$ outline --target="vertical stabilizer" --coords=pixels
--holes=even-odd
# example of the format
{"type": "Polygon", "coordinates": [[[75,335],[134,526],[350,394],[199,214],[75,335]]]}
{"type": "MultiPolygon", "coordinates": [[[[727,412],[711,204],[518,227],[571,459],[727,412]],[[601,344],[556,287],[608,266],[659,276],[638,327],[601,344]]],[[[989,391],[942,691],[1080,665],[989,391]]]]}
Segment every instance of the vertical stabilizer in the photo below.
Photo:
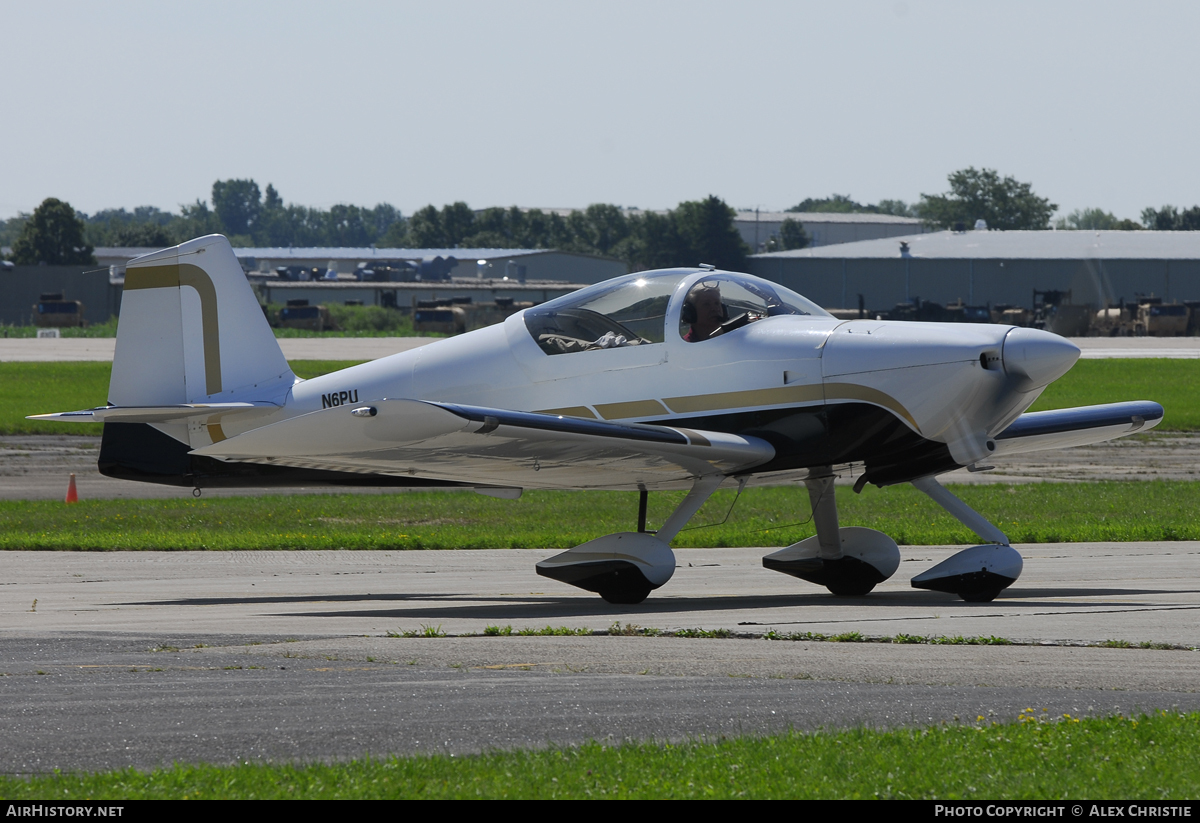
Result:
{"type": "Polygon", "coordinates": [[[295,379],[226,237],[211,235],[135,259],[127,266],[108,401],[114,405],[133,406],[240,400],[270,400],[285,393],[295,379]]]}

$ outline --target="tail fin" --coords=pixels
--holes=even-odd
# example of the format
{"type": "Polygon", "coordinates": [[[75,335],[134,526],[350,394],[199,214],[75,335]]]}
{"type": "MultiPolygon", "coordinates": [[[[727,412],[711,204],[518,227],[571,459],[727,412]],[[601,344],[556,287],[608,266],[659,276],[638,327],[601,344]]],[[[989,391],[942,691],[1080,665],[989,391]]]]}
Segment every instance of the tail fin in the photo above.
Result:
{"type": "Polygon", "coordinates": [[[295,380],[226,237],[214,234],[135,259],[127,266],[108,401],[118,406],[158,406],[209,401],[270,400],[286,392],[295,380]]]}

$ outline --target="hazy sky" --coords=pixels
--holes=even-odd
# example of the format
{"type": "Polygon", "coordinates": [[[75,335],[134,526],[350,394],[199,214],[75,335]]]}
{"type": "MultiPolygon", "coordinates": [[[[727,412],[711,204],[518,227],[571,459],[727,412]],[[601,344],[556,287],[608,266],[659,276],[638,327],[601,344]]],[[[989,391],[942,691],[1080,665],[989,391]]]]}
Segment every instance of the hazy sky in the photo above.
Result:
{"type": "Polygon", "coordinates": [[[2,0],[5,117],[0,125],[0,218],[31,210],[47,196],[63,198],[82,211],[147,204],[170,210],[209,195],[214,179],[247,178],[275,185],[286,201],[313,206],[390,202],[407,214],[424,205],[464,200],[472,205],[581,206],[597,201],[657,209],[713,193],[739,208],[783,209],[805,198],[844,192],[865,203],[943,192],[949,172],[972,165],[1014,176],[1060,206],[1059,214],[1094,205],[1133,219],[1147,206],[1200,203],[1197,155],[1200,4],[1192,2],[819,2],[579,1],[429,2],[73,2],[2,0]]]}

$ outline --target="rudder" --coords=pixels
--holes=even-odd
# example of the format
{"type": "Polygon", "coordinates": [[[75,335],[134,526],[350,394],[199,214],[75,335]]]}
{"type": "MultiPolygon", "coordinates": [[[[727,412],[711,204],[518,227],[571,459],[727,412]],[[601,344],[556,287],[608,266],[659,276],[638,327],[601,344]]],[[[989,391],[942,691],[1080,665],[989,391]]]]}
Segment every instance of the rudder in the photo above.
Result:
{"type": "Polygon", "coordinates": [[[281,399],[295,379],[226,237],[212,234],[135,259],[127,265],[108,402],[119,406],[159,406],[184,403],[281,399]]]}

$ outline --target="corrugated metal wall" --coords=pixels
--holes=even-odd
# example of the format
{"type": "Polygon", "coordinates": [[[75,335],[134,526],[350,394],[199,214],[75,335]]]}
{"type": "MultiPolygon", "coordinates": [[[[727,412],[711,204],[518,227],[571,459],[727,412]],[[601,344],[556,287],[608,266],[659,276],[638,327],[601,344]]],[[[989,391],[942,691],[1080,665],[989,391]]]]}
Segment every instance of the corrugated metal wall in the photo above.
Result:
{"type": "Polygon", "coordinates": [[[884,309],[917,297],[944,304],[961,299],[972,305],[1007,303],[1032,308],[1033,290],[1072,290],[1072,303],[1102,306],[1104,302],[1133,301],[1138,294],[1152,294],[1171,300],[1200,300],[1200,260],[994,260],[900,258],[886,259],[760,258],[749,260],[748,272],[788,287],[827,308],[857,308],[858,294],[863,294],[867,308],[884,309]]]}
{"type": "Polygon", "coordinates": [[[0,323],[11,325],[28,325],[32,323],[33,308],[42,293],[63,292],[66,300],[79,300],[84,303],[85,317],[89,323],[102,323],[118,313],[121,289],[110,284],[107,268],[96,272],[96,266],[17,266],[11,271],[0,271],[0,323]]]}

